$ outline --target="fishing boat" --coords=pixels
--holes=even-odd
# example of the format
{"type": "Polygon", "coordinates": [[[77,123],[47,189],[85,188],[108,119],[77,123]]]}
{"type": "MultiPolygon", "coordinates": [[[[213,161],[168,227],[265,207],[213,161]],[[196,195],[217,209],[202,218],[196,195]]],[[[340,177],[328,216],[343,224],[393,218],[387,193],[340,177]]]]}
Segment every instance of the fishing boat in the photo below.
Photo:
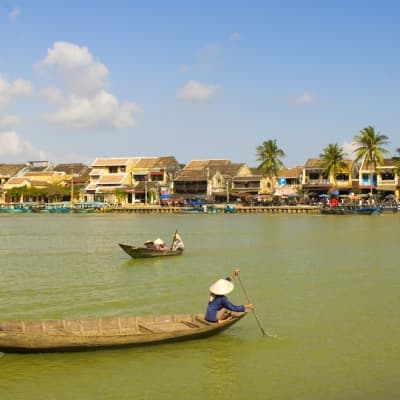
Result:
{"type": "Polygon", "coordinates": [[[54,352],[84,351],[102,349],[128,347],[182,341],[208,337],[221,332],[233,325],[246,315],[246,311],[241,313],[232,313],[231,317],[218,323],[212,323],[204,320],[204,314],[196,314],[132,317],[108,317],[72,320],[5,321],[0,321],[0,351],[16,353],[54,352]]]}
{"type": "Polygon", "coordinates": [[[183,253],[183,249],[172,250],[170,249],[163,250],[154,248],[144,247],[137,247],[132,245],[122,244],[120,243],[119,245],[127,254],[133,258],[147,258],[165,256],[172,256],[179,255],[183,253]]]}
{"type": "Polygon", "coordinates": [[[136,246],[125,244],[119,243],[119,245],[127,254],[133,258],[147,258],[165,256],[172,256],[179,255],[183,253],[184,245],[182,240],[178,232],[175,232],[170,248],[167,247],[164,241],[159,238],[153,241],[146,241],[143,246],[136,246]]]}

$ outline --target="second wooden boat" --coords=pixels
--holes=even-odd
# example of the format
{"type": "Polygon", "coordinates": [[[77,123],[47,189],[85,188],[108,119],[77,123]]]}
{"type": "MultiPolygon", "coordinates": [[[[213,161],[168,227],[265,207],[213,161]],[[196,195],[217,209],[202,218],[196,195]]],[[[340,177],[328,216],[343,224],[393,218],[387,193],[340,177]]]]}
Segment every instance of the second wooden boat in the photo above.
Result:
{"type": "Polygon", "coordinates": [[[145,258],[165,256],[170,256],[179,255],[183,253],[183,249],[172,250],[170,249],[160,249],[145,247],[139,247],[131,245],[123,244],[120,243],[119,246],[129,255],[133,258],[145,258]]]}

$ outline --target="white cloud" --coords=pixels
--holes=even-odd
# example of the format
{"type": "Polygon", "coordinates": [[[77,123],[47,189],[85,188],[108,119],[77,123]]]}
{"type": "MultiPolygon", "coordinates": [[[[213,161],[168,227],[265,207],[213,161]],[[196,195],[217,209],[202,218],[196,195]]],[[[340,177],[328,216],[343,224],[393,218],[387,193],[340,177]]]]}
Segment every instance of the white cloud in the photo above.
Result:
{"type": "Polygon", "coordinates": [[[10,21],[15,21],[17,17],[21,14],[21,11],[19,7],[15,7],[8,13],[8,17],[10,21]]]}
{"type": "Polygon", "coordinates": [[[13,97],[24,96],[28,96],[32,94],[33,90],[32,85],[29,81],[19,78],[13,81],[14,82],[9,82],[5,77],[0,74],[0,108],[8,103],[13,97]]]}
{"type": "Polygon", "coordinates": [[[66,42],[55,42],[52,48],[48,50],[47,55],[39,64],[56,73],[56,77],[59,81],[59,85],[54,85],[43,90],[43,94],[51,103],[60,105],[59,109],[47,116],[52,122],[79,129],[108,127],[109,128],[122,128],[134,126],[136,114],[140,111],[140,107],[132,102],[120,103],[117,98],[105,89],[108,75],[108,70],[105,65],[95,60],[87,47],[82,47],[66,42]]]}
{"type": "Polygon", "coordinates": [[[215,96],[220,89],[220,86],[216,85],[209,85],[203,84],[197,81],[191,80],[179,91],[178,96],[182,99],[186,101],[206,101],[215,96]]]}
{"type": "Polygon", "coordinates": [[[63,93],[59,88],[52,86],[46,88],[42,90],[42,94],[50,103],[55,104],[63,104],[65,101],[63,93]]]}
{"type": "Polygon", "coordinates": [[[294,100],[295,103],[299,105],[305,105],[309,104],[314,103],[317,101],[317,96],[309,92],[305,92],[300,96],[296,97],[294,100]]]}
{"type": "Polygon", "coordinates": [[[0,155],[3,158],[13,159],[18,158],[21,160],[24,160],[32,158],[38,159],[44,159],[45,154],[33,146],[28,142],[22,140],[15,131],[7,131],[3,132],[0,132],[0,155]]]}
{"type": "Polygon", "coordinates": [[[353,142],[344,142],[342,145],[342,147],[344,151],[346,158],[354,158],[354,151],[356,147],[353,142]]]}
{"type": "Polygon", "coordinates": [[[241,37],[241,35],[239,33],[235,32],[231,34],[230,39],[232,41],[239,41],[241,37]]]}
{"type": "Polygon", "coordinates": [[[20,118],[18,116],[12,115],[7,115],[3,116],[0,116],[0,129],[5,128],[9,128],[15,126],[20,122],[20,118]]]}
{"type": "Polygon", "coordinates": [[[42,65],[52,68],[57,72],[59,78],[66,87],[66,89],[77,95],[86,96],[90,96],[94,94],[105,86],[105,82],[108,76],[108,70],[104,64],[95,61],[87,47],[80,47],[74,44],[65,42],[56,42],[52,48],[48,50],[47,56],[41,62],[42,65]]]}
{"type": "Polygon", "coordinates": [[[109,127],[123,128],[135,125],[134,115],[141,110],[135,103],[127,103],[120,105],[116,97],[105,91],[102,91],[95,96],[90,98],[71,96],[67,105],[47,117],[51,120],[69,126],[80,129],[87,128],[109,127]]]}

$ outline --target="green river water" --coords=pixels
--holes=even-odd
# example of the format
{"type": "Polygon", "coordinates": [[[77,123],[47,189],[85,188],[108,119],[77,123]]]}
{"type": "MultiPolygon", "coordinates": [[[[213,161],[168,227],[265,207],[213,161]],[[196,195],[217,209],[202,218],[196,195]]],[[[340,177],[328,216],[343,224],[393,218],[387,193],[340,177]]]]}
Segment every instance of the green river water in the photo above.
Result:
{"type": "MultiPolygon", "coordinates": [[[[216,279],[225,277],[235,268],[240,268],[243,285],[256,307],[256,316],[268,335],[264,337],[252,313],[227,331],[208,339],[127,349],[88,352],[21,355],[0,353],[0,399],[55,399],[59,400],[92,399],[201,399],[346,400],[400,399],[400,270],[399,213],[376,216],[347,216],[248,214],[186,215],[121,215],[97,214],[75,215],[50,214],[0,215],[0,320],[41,319],[204,312],[208,298],[208,288],[216,279]],[[142,244],[145,240],[160,237],[169,242],[177,227],[183,239],[186,249],[182,256],[147,260],[133,260],[118,247],[118,243],[142,244]]],[[[247,301],[241,287],[236,280],[236,288],[229,296],[236,305],[247,301]]]]}

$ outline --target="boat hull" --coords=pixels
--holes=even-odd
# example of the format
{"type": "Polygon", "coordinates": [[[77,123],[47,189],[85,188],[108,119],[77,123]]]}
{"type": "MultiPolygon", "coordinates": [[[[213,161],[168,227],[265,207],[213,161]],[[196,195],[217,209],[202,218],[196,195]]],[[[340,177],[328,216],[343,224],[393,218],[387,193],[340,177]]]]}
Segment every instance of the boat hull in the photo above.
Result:
{"type": "Polygon", "coordinates": [[[225,330],[237,322],[246,315],[246,311],[242,313],[233,313],[233,317],[220,323],[211,323],[204,320],[203,314],[194,314],[159,316],[131,317],[114,317],[91,319],[69,320],[50,320],[36,321],[0,322],[0,351],[12,353],[61,352],[84,351],[138,346],[190,340],[209,337],[225,330]]]}
{"type": "Polygon", "coordinates": [[[365,215],[380,214],[382,211],[381,207],[377,206],[356,206],[338,205],[340,206],[326,207],[321,207],[321,214],[330,215],[349,215],[354,214],[361,215],[365,215]]]}
{"type": "Polygon", "coordinates": [[[154,257],[173,256],[179,255],[183,253],[183,249],[173,250],[168,249],[166,250],[160,250],[143,247],[139,247],[123,244],[118,244],[127,254],[133,258],[150,258],[154,257]]]}

